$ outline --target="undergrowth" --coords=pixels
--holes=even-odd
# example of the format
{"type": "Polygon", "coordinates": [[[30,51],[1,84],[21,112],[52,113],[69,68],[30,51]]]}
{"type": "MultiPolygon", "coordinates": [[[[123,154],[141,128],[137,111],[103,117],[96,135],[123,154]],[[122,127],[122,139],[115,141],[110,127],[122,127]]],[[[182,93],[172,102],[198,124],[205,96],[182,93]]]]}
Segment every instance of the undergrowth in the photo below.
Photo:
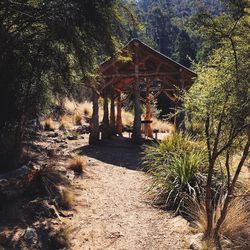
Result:
{"type": "MultiPolygon", "coordinates": [[[[233,242],[234,249],[249,249],[248,247],[250,243],[250,227],[249,222],[250,208],[250,204],[242,197],[234,197],[230,203],[227,215],[220,229],[219,233],[221,238],[228,239],[233,242]]],[[[192,220],[193,225],[197,228],[199,232],[205,233],[207,226],[207,216],[205,202],[204,198],[199,200],[195,198],[190,201],[187,212],[192,220]]],[[[214,205],[213,208],[213,219],[212,230],[214,231],[224,205],[225,195],[222,194],[214,205]]]]}
{"type": "MultiPolygon", "coordinates": [[[[158,144],[146,146],[143,153],[143,166],[147,173],[152,177],[153,181],[152,185],[149,187],[148,191],[154,194],[154,203],[163,207],[174,210],[177,213],[183,213],[190,198],[191,197],[201,197],[204,192],[206,181],[207,172],[206,151],[203,142],[194,139],[188,135],[180,133],[174,133],[158,144]]],[[[216,179],[214,182],[214,186],[220,186],[216,179]]]]}
{"type": "Polygon", "coordinates": [[[55,200],[57,207],[65,209],[71,209],[73,205],[74,201],[74,195],[72,191],[71,190],[71,184],[68,178],[66,177],[64,172],[61,172],[56,169],[53,169],[53,167],[46,167],[41,171],[40,175],[42,186],[45,192],[51,199],[55,200]]]}

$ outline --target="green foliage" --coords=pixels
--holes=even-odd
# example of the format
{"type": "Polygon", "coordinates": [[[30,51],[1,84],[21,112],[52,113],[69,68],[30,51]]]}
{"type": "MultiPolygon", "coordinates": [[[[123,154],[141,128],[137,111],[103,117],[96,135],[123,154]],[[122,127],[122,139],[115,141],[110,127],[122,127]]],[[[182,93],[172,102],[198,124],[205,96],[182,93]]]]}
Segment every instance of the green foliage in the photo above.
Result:
{"type": "Polygon", "coordinates": [[[13,1],[1,1],[0,6],[0,112],[0,164],[4,166],[14,166],[18,163],[18,159],[21,152],[21,144],[26,120],[36,118],[48,108],[54,100],[76,93],[83,84],[87,84],[96,76],[97,55],[109,54],[115,52],[119,39],[124,34],[122,22],[129,13],[123,1],[117,0],[98,1],[88,0],[84,1],[76,0],[68,1],[64,0],[48,1],[37,0],[33,1],[25,0],[19,2],[13,1]]]}
{"type": "Polygon", "coordinates": [[[241,18],[234,21],[231,16],[216,17],[215,20],[221,28],[219,33],[219,27],[213,34],[213,29],[204,25],[201,29],[208,29],[207,34],[214,36],[215,34],[220,41],[220,48],[214,50],[206,62],[196,65],[198,77],[195,83],[187,94],[185,102],[187,111],[191,116],[194,123],[204,126],[203,135],[207,138],[209,136],[210,144],[214,145],[215,140],[219,139],[218,146],[216,150],[220,152],[228,143],[233,147],[239,146],[239,137],[241,146],[243,141],[247,136],[246,130],[250,121],[250,96],[249,59],[250,48],[249,43],[249,23],[246,18],[241,18]],[[206,136],[205,131],[206,123],[208,127],[206,136]]]}
{"type": "Polygon", "coordinates": [[[143,163],[147,173],[153,177],[153,183],[150,189],[156,196],[156,202],[169,208],[174,209],[177,213],[184,209],[186,203],[191,196],[199,196],[202,194],[204,186],[204,181],[206,177],[206,162],[205,158],[206,151],[203,143],[193,139],[187,135],[175,133],[176,134],[171,135],[159,144],[151,146],[146,146],[143,155],[143,163]]]}
{"type": "Polygon", "coordinates": [[[205,236],[216,240],[216,244],[220,245],[220,231],[223,230],[223,224],[226,220],[235,190],[238,178],[244,164],[248,158],[250,145],[250,93],[249,62],[250,48],[249,43],[250,35],[250,23],[248,11],[249,4],[249,0],[243,0],[237,1],[231,0],[227,2],[227,10],[216,17],[208,13],[201,13],[196,21],[199,31],[207,41],[211,40],[215,41],[216,46],[211,51],[206,63],[202,63],[197,66],[198,78],[186,98],[186,109],[196,123],[203,124],[204,128],[203,134],[206,139],[208,166],[208,173],[206,183],[205,209],[206,213],[206,225],[205,236]],[[213,220],[215,215],[212,191],[212,180],[214,176],[216,166],[219,162],[225,168],[227,175],[227,190],[219,218],[215,226],[213,220]],[[236,154],[239,159],[237,162],[232,160],[236,154]]]}

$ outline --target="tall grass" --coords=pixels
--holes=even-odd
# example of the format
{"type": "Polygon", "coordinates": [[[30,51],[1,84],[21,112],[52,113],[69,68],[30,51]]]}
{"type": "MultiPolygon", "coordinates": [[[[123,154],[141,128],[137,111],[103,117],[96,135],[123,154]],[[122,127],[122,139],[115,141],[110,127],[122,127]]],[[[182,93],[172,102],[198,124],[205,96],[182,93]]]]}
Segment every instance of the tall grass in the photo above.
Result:
{"type": "MultiPolygon", "coordinates": [[[[225,219],[220,229],[220,237],[230,239],[234,245],[234,249],[250,249],[246,247],[250,245],[250,226],[249,222],[250,208],[250,204],[245,200],[241,197],[235,197],[231,202],[225,219]]],[[[205,203],[204,199],[198,200],[194,199],[189,202],[188,208],[188,214],[193,219],[193,223],[200,232],[204,233],[207,228],[207,216],[205,203]]],[[[214,232],[218,219],[220,218],[221,212],[223,208],[225,199],[223,198],[226,197],[222,194],[216,203],[213,208],[213,224],[212,229],[214,232]]]]}
{"type": "Polygon", "coordinates": [[[206,175],[206,161],[204,145],[200,142],[193,140],[190,136],[179,133],[174,133],[166,138],[164,141],[159,144],[148,146],[145,147],[143,155],[143,164],[145,169],[150,176],[152,176],[153,182],[152,186],[148,190],[155,195],[155,202],[160,205],[173,209],[177,212],[181,212],[190,196],[199,196],[203,191],[206,175]]]}

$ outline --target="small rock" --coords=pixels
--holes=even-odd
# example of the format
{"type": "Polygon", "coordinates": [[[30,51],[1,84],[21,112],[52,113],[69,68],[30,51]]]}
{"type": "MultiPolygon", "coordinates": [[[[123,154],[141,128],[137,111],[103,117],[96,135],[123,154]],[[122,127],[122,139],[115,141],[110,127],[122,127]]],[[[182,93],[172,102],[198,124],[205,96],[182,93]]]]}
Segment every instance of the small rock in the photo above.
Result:
{"type": "Polygon", "coordinates": [[[74,171],[67,171],[67,173],[66,177],[71,181],[73,181],[73,180],[75,177],[74,171]]]}
{"type": "Polygon", "coordinates": [[[8,181],[7,179],[0,179],[0,186],[5,184],[9,182],[8,181]]]}
{"type": "Polygon", "coordinates": [[[77,136],[73,135],[70,135],[66,137],[68,138],[66,139],[71,140],[77,140],[77,136]]]}
{"type": "Polygon", "coordinates": [[[190,240],[190,245],[189,249],[196,250],[201,250],[203,249],[202,245],[202,241],[203,235],[202,233],[198,233],[200,234],[193,235],[190,240]]]}
{"type": "Polygon", "coordinates": [[[56,143],[61,143],[63,141],[61,139],[57,138],[55,138],[54,141],[56,143]]]}
{"type": "Polygon", "coordinates": [[[48,137],[50,137],[54,138],[59,136],[60,135],[56,132],[48,134],[48,137]]]}
{"type": "Polygon", "coordinates": [[[37,244],[38,240],[38,236],[35,229],[33,228],[28,227],[25,232],[23,237],[26,242],[30,244],[37,244]]]}
{"type": "Polygon", "coordinates": [[[48,157],[50,157],[54,156],[56,151],[54,150],[56,149],[47,149],[47,153],[48,157]]]}
{"type": "MultiPolygon", "coordinates": [[[[9,239],[10,233],[9,233],[5,231],[1,232],[0,233],[0,243],[4,245],[9,241],[9,239]]],[[[0,248],[1,250],[1,246],[0,248]]]]}
{"type": "Polygon", "coordinates": [[[45,218],[57,218],[57,210],[56,210],[54,205],[49,204],[47,200],[43,200],[38,198],[38,199],[32,201],[27,204],[24,208],[28,215],[32,218],[36,218],[38,219],[42,217],[45,218]]]}

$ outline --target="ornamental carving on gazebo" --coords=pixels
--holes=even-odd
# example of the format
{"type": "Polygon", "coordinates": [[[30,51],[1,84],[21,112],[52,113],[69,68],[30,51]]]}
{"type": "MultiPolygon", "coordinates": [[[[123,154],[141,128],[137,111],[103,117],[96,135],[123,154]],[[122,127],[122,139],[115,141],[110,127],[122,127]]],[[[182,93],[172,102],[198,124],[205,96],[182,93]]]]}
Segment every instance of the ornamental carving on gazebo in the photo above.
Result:
{"type": "MultiPolygon", "coordinates": [[[[93,104],[93,113],[90,126],[90,144],[96,143],[99,139],[101,131],[101,138],[104,139],[116,134],[122,135],[123,130],[122,119],[122,93],[133,94],[134,112],[134,120],[132,132],[132,140],[137,143],[141,143],[142,135],[141,125],[144,123],[144,132],[146,136],[153,137],[153,135],[150,123],[152,116],[150,108],[150,103],[152,98],[156,98],[159,94],[164,93],[167,98],[174,102],[176,107],[181,107],[182,101],[178,97],[182,91],[186,91],[190,88],[196,76],[194,72],[157,51],[137,39],[133,39],[121,50],[120,54],[125,60],[115,56],[106,61],[101,64],[100,69],[99,80],[102,86],[99,92],[93,90],[93,94],[92,98],[93,104]],[[99,124],[98,101],[99,97],[103,97],[103,116],[102,125],[99,124]],[[145,103],[145,109],[144,120],[141,119],[141,103],[145,103]],[[108,98],[110,101],[110,108],[108,104],[108,98]]],[[[183,129],[183,123],[184,115],[181,111],[175,118],[175,124],[177,129],[183,129]]]]}

